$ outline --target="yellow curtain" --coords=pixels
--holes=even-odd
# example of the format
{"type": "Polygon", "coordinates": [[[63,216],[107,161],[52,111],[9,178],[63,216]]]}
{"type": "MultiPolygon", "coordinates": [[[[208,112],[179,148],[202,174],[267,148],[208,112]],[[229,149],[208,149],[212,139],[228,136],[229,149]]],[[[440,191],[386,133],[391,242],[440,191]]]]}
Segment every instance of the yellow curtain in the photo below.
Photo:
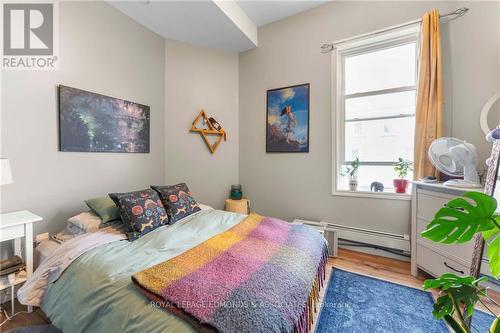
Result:
{"type": "Polygon", "coordinates": [[[440,39],[440,26],[439,13],[435,10],[425,14],[422,19],[421,32],[422,36],[420,50],[419,76],[416,115],[416,119],[414,149],[414,179],[419,179],[425,176],[433,175],[437,176],[437,172],[431,163],[428,158],[428,149],[431,143],[437,138],[442,137],[444,132],[443,115],[442,65],[442,61],[440,39]]]}

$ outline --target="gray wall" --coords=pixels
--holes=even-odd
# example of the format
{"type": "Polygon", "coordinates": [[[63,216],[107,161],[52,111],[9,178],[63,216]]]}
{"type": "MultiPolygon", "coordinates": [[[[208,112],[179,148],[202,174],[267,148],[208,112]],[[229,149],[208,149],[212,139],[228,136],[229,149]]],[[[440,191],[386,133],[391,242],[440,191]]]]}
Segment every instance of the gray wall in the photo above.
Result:
{"type": "Polygon", "coordinates": [[[225,52],[167,40],[166,49],[166,113],[165,117],[166,149],[166,174],[168,183],[186,182],[197,201],[218,208],[224,208],[224,199],[228,197],[230,185],[238,182],[239,140],[238,111],[238,54],[225,52]],[[201,109],[204,109],[209,117],[214,117],[227,132],[227,142],[222,141],[214,155],[210,153],[199,133],[188,133],[193,121],[201,109]]]}
{"type": "MultiPolygon", "coordinates": [[[[443,41],[443,52],[448,51],[444,68],[447,86],[444,92],[446,95],[446,109],[451,118],[451,134],[456,137],[464,139],[476,145],[482,164],[478,169],[482,170],[486,168],[484,161],[489,157],[491,150],[491,145],[484,140],[485,134],[480,130],[479,117],[483,106],[495,92],[500,91],[500,0],[491,2],[456,2],[452,2],[447,5],[453,7],[464,6],[469,7],[470,11],[463,17],[448,24],[448,38],[443,41]]],[[[498,101],[493,107],[492,114],[495,109],[500,118],[500,105],[498,101]]]]}
{"type": "Polygon", "coordinates": [[[36,232],[59,230],[70,216],[85,209],[83,199],[116,191],[126,191],[143,188],[153,183],[187,182],[198,201],[222,208],[230,185],[241,180],[245,195],[251,199],[255,211],[287,219],[300,218],[321,219],[399,233],[408,233],[409,202],[337,197],[331,196],[330,57],[319,52],[320,44],[415,19],[434,6],[444,13],[466,4],[471,10],[466,16],[443,25],[443,43],[447,124],[448,133],[477,144],[482,161],[487,157],[490,148],[484,141],[477,119],[482,105],[499,87],[499,3],[401,2],[396,6],[391,2],[334,2],[259,29],[260,47],[239,55],[164,40],[103,2],[60,2],[60,68],[55,71],[2,71],[1,156],[11,158],[15,182],[2,188],[1,211],[28,209],[44,217],[44,222],[36,227],[36,232]],[[58,152],[56,84],[67,85],[146,104],[151,107],[151,154],[68,153],[58,152]],[[271,88],[304,82],[311,82],[311,142],[309,154],[265,154],[265,91],[271,88]],[[201,107],[220,122],[228,132],[228,142],[222,142],[214,156],[210,154],[198,134],[188,133],[191,122],[201,107]]]}
{"type": "Polygon", "coordinates": [[[35,226],[35,232],[46,231],[54,232],[63,227],[67,218],[85,209],[83,200],[90,197],[105,195],[113,191],[128,191],[144,188],[154,183],[165,183],[164,140],[165,40],[103,2],[60,2],[60,55],[59,69],[55,71],[2,71],[1,156],[10,158],[15,183],[2,187],[1,211],[9,211],[27,209],[43,217],[43,223],[35,226]],[[149,105],[151,109],[151,145],[149,154],[101,153],[71,153],[58,151],[58,116],[56,88],[58,84],[66,85],[149,105]]]}
{"type": "Polygon", "coordinates": [[[321,220],[402,234],[408,232],[410,205],[409,201],[399,201],[331,196],[331,95],[331,57],[320,53],[321,44],[387,27],[416,19],[429,10],[435,8],[444,13],[465,5],[472,9],[464,17],[442,24],[446,111],[448,134],[473,142],[477,146],[482,162],[488,156],[490,147],[485,141],[479,126],[479,113],[482,106],[499,87],[499,3],[457,2],[333,2],[303,13],[263,27],[259,29],[259,48],[240,54],[240,181],[246,194],[252,201],[253,209],[260,213],[290,220],[297,218],[321,220]],[[306,154],[265,154],[266,89],[307,82],[311,83],[310,118],[310,152],[306,154]]]}

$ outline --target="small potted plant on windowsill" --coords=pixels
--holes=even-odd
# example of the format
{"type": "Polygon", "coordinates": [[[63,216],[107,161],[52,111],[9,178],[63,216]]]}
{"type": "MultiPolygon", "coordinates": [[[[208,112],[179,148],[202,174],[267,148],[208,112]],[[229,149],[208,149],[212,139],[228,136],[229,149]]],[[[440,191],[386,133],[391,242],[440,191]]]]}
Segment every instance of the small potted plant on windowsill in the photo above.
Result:
{"type": "Polygon", "coordinates": [[[360,165],[360,162],[358,157],[356,157],[354,161],[352,161],[350,166],[346,166],[341,174],[344,176],[348,176],[349,178],[349,190],[352,191],[356,191],[358,186],[357,175],[358,169],[360,165]]]}
{"type": "Polygon", "coordinates": [[[409,184],[409,180],[407,179],[406,178],[409,172],[412,171],[412,162],[399,157],[394,167],[394,169],[398,175],[398,179],[394,179],[393,182],[395,188],[395,192],[398,193],[406,193],[409,184]]]}

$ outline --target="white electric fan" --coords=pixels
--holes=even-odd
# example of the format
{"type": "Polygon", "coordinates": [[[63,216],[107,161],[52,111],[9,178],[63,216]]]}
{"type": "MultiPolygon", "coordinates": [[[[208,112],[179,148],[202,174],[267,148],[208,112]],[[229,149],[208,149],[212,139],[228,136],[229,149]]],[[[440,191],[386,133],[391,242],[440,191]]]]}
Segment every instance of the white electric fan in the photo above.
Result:
{"type": "Polygon", "coordinates": [[[434,140],[429,148],[428,153],[429,158],[432,163],[440,172],[453,177],[462,177],[465,179],[454,179],[446,181],[443,185],[464,188],[482,187],[481,186],[476,168],[478,160],[475,146],[462,140],[450,137],[445,137],[434,140]]]}

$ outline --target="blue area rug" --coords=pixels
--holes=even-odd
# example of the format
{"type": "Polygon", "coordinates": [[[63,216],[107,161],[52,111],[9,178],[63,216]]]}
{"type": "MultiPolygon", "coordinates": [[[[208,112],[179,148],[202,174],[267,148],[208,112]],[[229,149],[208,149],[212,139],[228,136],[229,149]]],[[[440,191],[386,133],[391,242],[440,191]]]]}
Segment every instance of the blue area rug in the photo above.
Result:
{"type": "Polygon", "coordinates": [[[434,300],[431,294],[420,290],[348,272],[338,269],[334,269],[331,275],[316,329],[316,333],[358,333],[362,332],[407,333],[447,333],[448,330],[443,322],[434,318],[432,314],[434,300]]]}
{"type": "Polygon", "coordinates": [[[472,327],[472,332],[488,332],[489,327],[490,327],[494,320],[494,316],[488,313],[482,312],[484,311],[475,310],[472,321],[471,325],[472,327]]]}

